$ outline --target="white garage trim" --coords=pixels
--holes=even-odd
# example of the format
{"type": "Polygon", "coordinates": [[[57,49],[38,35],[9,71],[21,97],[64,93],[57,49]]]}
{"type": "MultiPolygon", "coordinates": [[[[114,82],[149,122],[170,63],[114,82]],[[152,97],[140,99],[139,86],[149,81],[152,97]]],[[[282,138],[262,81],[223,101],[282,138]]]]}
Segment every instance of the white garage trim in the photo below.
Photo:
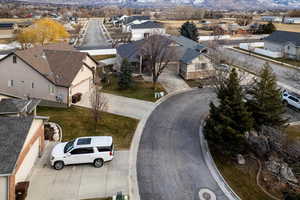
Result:
{"type": "Polygon", "coordinates": [[[0,199],[7,200],[8,198],[8,177],[6,176],[0,176],[0,199]]]}
{"type": "Polygon", "coordinates": [[[34,165],[36,160],[39,156],[40,150],[40,136],[33,144],[30,148],[30,150],[26,155],[20,167],[16,173],[15,177],[15,181],[16,183],[20,182],[25,181],[29,174],[31,170],[34,165]]]}

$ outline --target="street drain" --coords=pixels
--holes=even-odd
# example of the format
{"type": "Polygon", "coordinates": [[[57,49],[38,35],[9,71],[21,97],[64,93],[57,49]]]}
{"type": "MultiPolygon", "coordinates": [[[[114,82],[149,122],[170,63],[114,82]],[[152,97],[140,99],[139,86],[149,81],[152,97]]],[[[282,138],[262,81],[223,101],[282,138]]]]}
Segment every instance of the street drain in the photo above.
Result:
{"type": "Polygon", "coordinates": [[[202,188],[204,189],[200,189],[199,192],[199,199],[202,200],[216,200],[216,195],[210,190],[206,188],[202,188]]]}

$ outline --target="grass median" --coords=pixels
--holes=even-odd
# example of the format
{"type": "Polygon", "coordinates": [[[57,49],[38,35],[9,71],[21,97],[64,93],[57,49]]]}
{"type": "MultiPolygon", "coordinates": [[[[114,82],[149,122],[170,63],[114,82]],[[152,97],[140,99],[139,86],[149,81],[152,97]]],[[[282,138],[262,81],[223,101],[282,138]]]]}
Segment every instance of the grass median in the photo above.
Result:
{"type": "Polygon", "coordinates": [[[78,137],[89,136],[112,136],[117,149],[129,149],[136,128],[138,123],[138,120],[130,118],[112,114],[104,112],[102,114],[102,120],[98,121],[96,131],[95,128],[94,123],[91,112],[89,109],[72,106],[73,107],[67,108],[61,108],[39,107],[38,110],[38,115],[45,116],[49,116],[51,122],[56,122],[62,127],[63,131],[63,141],[68,141],[78,137]]]}

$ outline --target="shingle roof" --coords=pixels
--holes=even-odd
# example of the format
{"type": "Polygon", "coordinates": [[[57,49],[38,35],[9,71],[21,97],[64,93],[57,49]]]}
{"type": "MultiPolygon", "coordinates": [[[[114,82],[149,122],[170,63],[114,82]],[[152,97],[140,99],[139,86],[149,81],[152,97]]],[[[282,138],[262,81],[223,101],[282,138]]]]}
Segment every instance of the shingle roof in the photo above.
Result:
{"type": "Polygon", "coordinates": [[[290,42],[296,45],[296,46],[300,46],[300,33],[295,32],[281,31],[276,31],[267,37],[263,39],[266,41],[271,41],[271,42],[283,44],[284,43],[290,42]]]}
{"type": "Polygon", "coordinates": [[[7,99],[2,99],[0,102],[0,115],[3,114],[15,114],[20,113],[25,111],[29,113],[31,113],[36,106],[40,103],[40,100],[36,99],[28,99],[30,100],[22,99],[9,98],[7,99]]]}
{"type": "Polygon", "coordinates": [[[69,87],[78,72],[81,68],[83,64],[83,60],[87,57],[87,53],[75,51],[75,49],[70,45],[63,44],[59,43],[59,44],[48,45],[44,46],[38,46],[24,50],[18,50],[14,53],[32,67],[50,81],[56,85],[65,87],[69,87]]]}
{"type": "Polygon", "coordinates": [[[146,22],[139,24],[135,24],[130,27],[133,29],[143,29],[158,28],[162,28],[164,27],[163,24],[155,21],[146,21],[146,22]]]}
{"type": "Polygon", "coordinates": [[[148,16],[130,16],[126,18],[125,17],[124,24],[126,24],[130,23],[136,20],[141,20],[139,21],[144,20],[150,20],[150,17],[148,16]]]}
{"type": "MultiPolygon", "coordinates": [[[[174,55],[171,61],[179,61],[179,60],[187,63],[188,62],[192,59],[200,55],[202,50],[207,47],[200,44],[189,39],[183,37],[171,36],[161,36],[168,40],[175,42],[179,46],[171,46],[172,50],[174,53],[174,55]]],[[[117,54],[123,58],[127,58],[129,62],[139,62],[139,50],[141,46],[144,42],[144,40],[138,40],[140,41],[136,41],[126,44],[120,45],[117,49],[117,54]]]]}
{"type": "Polygon", "coordinates": [[[12,174],[19,156],[24,144],[30,128],[33,121],[33,117],[0,117],[0,159],[1,163],[0,168],[0,174],[4,174],[7,175],[12,174]]]}
{"type": "Polygon", "coordinates": [[[191,49],[187,49],[186,51],[180,60],[181,61],[184,63],[189,64],[192,60],[196,58],[200,55],[201,55],[201,52],[191,49]]]}
{"type": "Polygon", "coordinates": [[[205,48],[205,46],[201,45],[201,44],[194,41],[183,36],[170,36],[170,39],[181,45],[187,49],[192,49],[201,50],[205,48]]]}

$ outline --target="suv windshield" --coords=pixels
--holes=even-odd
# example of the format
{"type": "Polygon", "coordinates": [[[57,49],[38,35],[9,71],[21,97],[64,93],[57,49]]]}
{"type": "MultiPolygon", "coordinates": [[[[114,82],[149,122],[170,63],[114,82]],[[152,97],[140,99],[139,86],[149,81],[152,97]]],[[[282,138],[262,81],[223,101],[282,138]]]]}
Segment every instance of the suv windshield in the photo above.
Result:
{"type": "Polygon", "coordinates": [[[73,140],[69,142],[65,145],[64,149],[64,153],[66,153],[70,151],[72,148],[73,150],[75,140],[73,140]]]}

